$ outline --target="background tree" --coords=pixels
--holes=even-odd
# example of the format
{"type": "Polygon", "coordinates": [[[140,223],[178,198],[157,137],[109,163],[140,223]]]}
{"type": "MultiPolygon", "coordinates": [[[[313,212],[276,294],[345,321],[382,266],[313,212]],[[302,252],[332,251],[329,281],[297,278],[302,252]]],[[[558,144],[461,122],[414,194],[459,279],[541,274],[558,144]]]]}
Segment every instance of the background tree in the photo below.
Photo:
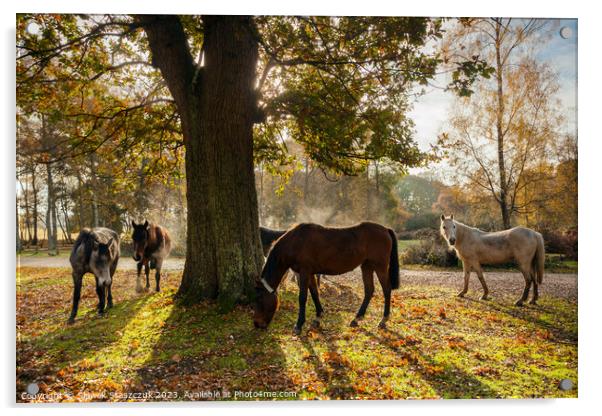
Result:
{"type": "MultiPolygon", "coordinates": [[[[532,59],[533,53],[532,48],[537,36],[543,36],[544,22],[540,20],[493,19],[467,19],[460,24],[450,41],[462,40],[468,45],[464,53],[477,54],[490,63],[493,73],[492,80],[483,79],[477,83],[475,94],[468,98],[459,98],[450,119],[451,131],[440,136],[439,145],[447,151],[448,159],[457,172],[468,180],[471,186],[483,188],[497,202],[503,228],[510,228],[513,214],[520,214],[532,209],[535,200],[521,198],[525,189],[549,179],[542,166],[548,160],[552,144],[559,136],[558,126],[562,119],[559,113],[559,103],[555,97],[558,87],[555,74],[544,64],[539,64],[532,59]]],[[[449,45],[444,48],[444,53],[450,55],[456,53],[449,45]]]]}

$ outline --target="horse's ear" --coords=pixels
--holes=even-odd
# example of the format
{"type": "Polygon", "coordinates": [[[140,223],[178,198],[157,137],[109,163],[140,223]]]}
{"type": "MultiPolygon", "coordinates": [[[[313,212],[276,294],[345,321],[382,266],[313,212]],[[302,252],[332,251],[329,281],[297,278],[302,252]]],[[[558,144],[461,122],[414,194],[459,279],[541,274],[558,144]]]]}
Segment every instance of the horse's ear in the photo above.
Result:
{"type": "Polygon", "coordinates": [[[108,240],[107,245],[108,246],[110,247],[114,239],[114,237],[112,237],[108,240]]]}
{"type": "Polygon", "coordinates": [[[144,226],[147,230],[149,225],[149,224],[147,220],[145,220],[144,226]]]}
{"type": "Polygon", "coordinates": [[[137,224],[136,224],[134,220],[132,220],[131,223],[134,228],[135,228],[137,224]]]}
{"type": "Polygon", "coordinates": [[[99,247],[99,242],[97,241],[93,241],[93,246],[92,244],[93,251],[98,251],[99,247]]]}
{"type": "Polygon", "coordinates": [[[443,215],[442,213],[440,218],[442,222],[443,220],[444,222],[445,218],[444,213],[443,215]]]}
{"type": "Polygon", "coordinates": [[[450,219],[453,220],[454,220],[454,216],[455,215],[451,214],[450,219]]]}

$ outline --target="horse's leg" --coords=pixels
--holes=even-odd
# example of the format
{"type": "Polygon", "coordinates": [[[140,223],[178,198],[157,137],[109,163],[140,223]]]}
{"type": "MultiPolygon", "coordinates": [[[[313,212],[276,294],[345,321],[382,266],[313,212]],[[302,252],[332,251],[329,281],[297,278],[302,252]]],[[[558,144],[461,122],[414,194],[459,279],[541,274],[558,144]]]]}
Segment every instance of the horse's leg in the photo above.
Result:
{"type": "Polygon", "coordinates": [[[155,274],[156,286],[156,291],[159,292],[160,290],[160,285],[161,271],[163,259],[158,259],[156,262],[156,270],[155,274]]]}
{"type": "Polygon", "coordinates": [[[488,300],[489,289],[488,288],[484,278],[482,267],[479,265],[476,269],[476,273],[481,284],[483,289],[483,294],[480,299],[483,300],[488,300]]]}
{"type": "Polygon", "coordinates": [[[101,315],[104,313],[105,303],[106,292],[104,286],[100,286],[97,280],[96,286],[96,290],[99,301],[98,308],[98,314],[101,315]]]}
{"type": "Polygon", "coordinates": [[[149,277],[150,271],[149,260],[147,260],[144,264],[146,280],[146,285],[145,290],[147,290],[150,288],[149,277]]]}
{"type": "Polygon", "coordinates": [[[112,308],[113,306],[113,301],[111,289],[112,287],[112,282],[107,288],[107,308],[112,308]]]}
{"type": "Polygon", "coordinates": [[[529,294],[531,283],[532,282],[530,268],[527,268],[520,264],[519,263],[519,268],[521,271],[525,280],[525,287],[523,291],[522,295],[515,303],[516,306],[523,306],[524,303],[527,299],[529,294]]]}
{"type": "Polygon", "coordinates": [[[388,321],[390,313],[391,290],[391,285],[388,274],[385,270],[378,270],[377,268],[376,272],[383,291],[384,299],[384,312],[383,317],[379,324],[379,328],[384,329],[386,328],[386,322],[388,321]]]}
{"type": "Polygon", "coordinates": [[[70,324],[74,323],[77,314],[81,293],[83,274],[73,271],[72,276],[74,285],[73,298],[72,310],[68,322],[70,324]]]}
{"type": "Polygon", "coordinates": [[[362,303],[357,313],[355,318],[351,321],[350,326],[353,327],[358,327],[358,322],[362,320],[364,316],[371,299],[374,291],[373,270],[368,268],[367,266],[362,265],[361,268],[362,272],[362,276],[364,288],[364,298],[362,303]]]}
{"type": "Polygon", "coordinates": [[[107,307],[112,309],[113,305],[112,289],[113,279],[117,266],[117,263],[115,262],[111,265],[110,269],[111,283],[108,287],[108,295],[107,302],[108,304],[107,307]]]}
{"type": "Polygon", "coordinates": [[[303,272],[299,274],[299,306],[298,319],[296,324],[294,330],[295,335],[300,335],[302,327],[305,321],[305,312],[307,297],[309,276],[307,273],[303,272]]]}
{"type": "Polygon", "coordinates": [[[459,292],[457,296],[460,297],[464,297],[468,290],[469,280],[470,275],[471,271],[470,267],[463,259],[462,264],[463,262],[464,280],[464,284],[463,289],[459,292]]]}
{"type": "Polygon", "coordinates": [[[537,302],[539,296],[538,289],[538,285],[536,273],[534,269],[533,268],[531,275],[532,282],[533,286],[533,293],[531,301],[529,303],[534,305],[538,303],[537,302]]]}
{"type": "Polygon", "coordinates": [[[317,280],[317,276],[311,275],[309,282],[309,289],[316,311],[316,317],[313,322],[313,325],[317,327],[320,325],[320,322],[323,312],[324,311],[319,298],[319,288],[317,280]]]}
{"type": "Polygon", "coordinates": [[[143,291],[140,280],[142,267],[143,265],[142,261],[141,261],[137,263],[137,271],[136,288],[136,292],[140,293],[141,292],[143,291]]]}

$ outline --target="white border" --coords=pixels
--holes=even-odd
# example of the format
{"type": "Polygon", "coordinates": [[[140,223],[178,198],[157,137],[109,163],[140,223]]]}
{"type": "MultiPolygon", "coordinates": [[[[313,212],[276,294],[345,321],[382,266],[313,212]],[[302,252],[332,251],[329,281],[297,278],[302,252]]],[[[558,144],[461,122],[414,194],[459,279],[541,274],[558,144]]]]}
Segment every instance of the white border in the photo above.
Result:
{"type": "MultiPolygon", "coordinates": [[[[579,116],[579,222],[580,228],[579,317],[579,399],[531,401],[527,400],[476,400],[420,402],[372,402],[310,403],[306,402],[284,403],[225,403],[169,404],[170,413],[177,411],[210,414],[242,414],[248,416],[281,413],[291,415],[340,411],[353,415],[363,414],[376,405],[384,413],[418,412],[422,415],[448,413],[502,415],[544,411],[546,415],[592,413],[599,403],[601,338],[600,333],[601,304],[598,299],[602,290],[600,270],[596,268],[600,242],[600,173],[602,148],[596,123],[600,118],[600,16],[594,8],[595,2],[563,1],[529,2],[522,0],[508,0],[492,2],[456,0],[396,1],[303,0],[298,2],[249,0],[191,1],[176,0],[162,1],[144,1],[104,0],[93,3],[66,1],[46,1],[23,0],[4,3],[1,16],[4,38],[2,44],[5,59],[2,65],[2,116],[5,135],[1,140],[2,169],[1,192],[5,202],[2,206],[5,235],[0,241],[0,252],[5,273],[2,277],[2,330],[3,336],[0,373],[2,404],[10,414],[49,414],[82,413],[99,414],[107,412],[107,407],[100,404],[90,405],[84,410],[78,406],[14,406],[14,353],[15,314],[14,251],[15,96],[14,42],[15,12],[162,13],[286,14],[461,16],[500,16],[575,17],[579,19],[579,116]]],[[[117,404],[110,407],[111,414],[130,414],[143,411],[147,415],[162,414],[167,410],[156,405],[137,405],[117,404]]]]}

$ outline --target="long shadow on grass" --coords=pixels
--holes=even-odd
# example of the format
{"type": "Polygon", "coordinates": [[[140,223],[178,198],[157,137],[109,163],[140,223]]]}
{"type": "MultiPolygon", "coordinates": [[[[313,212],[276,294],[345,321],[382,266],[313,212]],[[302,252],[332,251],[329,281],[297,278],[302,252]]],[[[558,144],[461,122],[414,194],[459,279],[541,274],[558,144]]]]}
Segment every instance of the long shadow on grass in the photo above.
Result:
{"type": "Polygon", "coordinates": [[[66,325],[66,316],[60,315],[61,324],[53,331],[17,343],[17,382],[18,386],[42,379],[69,365],[82,359],[92,356],[102,349],[117,341],[121,338],[121,332],[151,297],[138,297],[132,299],[116,302],[114,307],[104,317],[97,317],[95,309],[79,316],[74,325],[66,325]],[[40,366],[39,362],[45,363],[40,366]]]}
{"type": "Polygon", "coordinates": [[[509,316],[531,323],[543,329],[550,331],[554,336],[555,340],[565,343],[576,344],[578,340],[578,335],[575,325],[575,330],[570,330],[562,326],[563,324],[577,319],[576,313],[566,312],[561,309],[547,306],[533,305],[526,305],[522,307],[518,307],[513,305],[508,305],[490,301],[485,302],[477,301],[488,309],[499,313],[503,313],[509,316]],[[541,319],[536,315],[542,312],[553,314],[557,317],[556,321],[560,323],[558,326],[541,319]]]}
{"type": "Polygon", "coordinates": [[[481,381],[454,365],[437,363],[433,358],[420,348],[420,344],[399,346],[391,342],[399,335],[388,330],[381,330],[377,333],[365,329],[361,329],[362,332],[393,351],[402,359],[407,361],[420,376],[425,381],[433,388],[441,398],[498,398],[499,394],[481,381]],[[383,336],[384,331],[396,336],[392,338],[383,336]]]}
{"type": "MultiPolygon", "coordinates": [[[[338,292],[332,296],[326,289],[321,291],[321,299],[325,312],[321,329],[316,329],[318,336],[315,343],[324,345],[327,350],[321,358],[314,348],[314,344],[308,335],[301,336],[301,341],[308,354],[308,362],[312,364],[319,379],[326,387],[325,394],[332,399],[347,399],[354,396],[355,390],[349,376],[349,368],[345,357],[340,352],[335,342],[340,332],[340,327],[345,327],[349,324],[345,319],[349,312],[355,312],[362,301],[351,287],[329,279],[330,289],[338,292]]],[[[313,318],[314,308],[308,308],[308,320],[310,323],[313,318]]]]}
{"type": "Polygon", "coordinates": [[[228,398],[227,391],[231,394],[230,399],[271,399],[276,397],[249,395],[235,398],[235,392],[270,392],[297,391],[296,387],[287,374],[286,358],[276,337],[281,329],[272,327],[268,331],[255,329],[252,322],[252,309],[247,306],[238,306],[231,312],[224,314],[219,312],[216,304],[211,301],[192,306],[174,305],[171,312],[162,325],[159,336],[153,347],[153,353],[136,371],[136,380],[132,387],[132,391],[178,391],[178,400],[203,400],[228,398]],[[215,392],[219,392],[221,396],[215,396],[215,392]]]}

